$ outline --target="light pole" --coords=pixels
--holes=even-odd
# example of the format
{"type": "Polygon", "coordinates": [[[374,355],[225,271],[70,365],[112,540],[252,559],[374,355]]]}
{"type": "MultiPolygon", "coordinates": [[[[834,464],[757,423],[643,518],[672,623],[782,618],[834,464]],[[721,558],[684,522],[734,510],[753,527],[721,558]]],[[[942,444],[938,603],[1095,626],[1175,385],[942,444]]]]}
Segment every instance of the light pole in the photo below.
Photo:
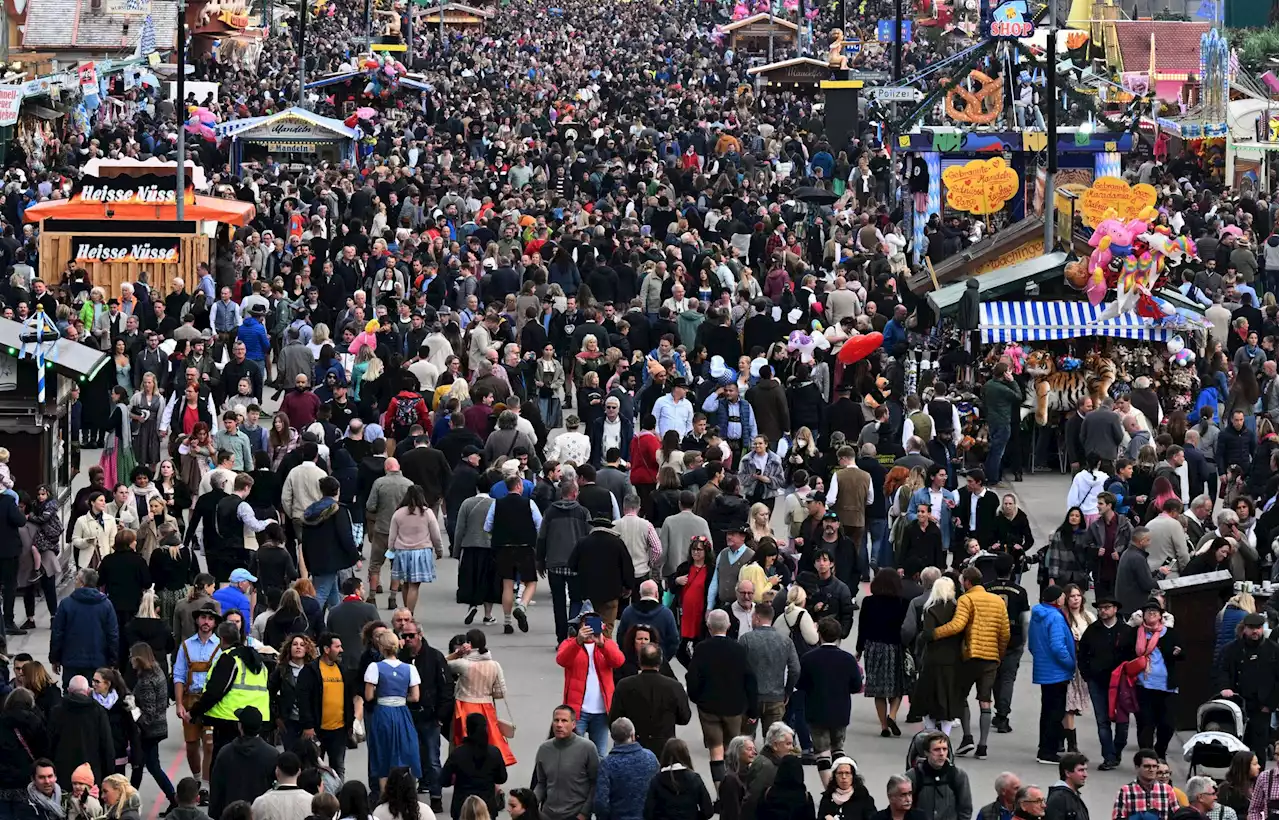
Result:
{"type": "Polygon", "coordinates": [[[176,111],[178,122],[176,148],[177,159],[176,172],[176,219],[180,222],[185,220],[185,128],[187,117],[185,102],[185,67],[186,35],[185,18],[186,4],[185,0],[179,0],[177,7],[177,32],[176,55],[177,72],[176,89],[176,111]]]}
{"type": "Polygon", "coordinates": [[[300,13],[298,56],[298,71],[299,93],[298,104],[300,108],[306,109],[305,90],[305,43],[306,29],[308,0],[299,0],[299,15],[300,13]]]}
{"type": "Polygon", "coordinates": [[[1049,10],[1048,19],[1050,28],[1047,39],[1046,94],[1046,102],[1047,160],[1044,193],[1045,198],[1044,213],[1044,254],[1052,253],[1054,249],[1054,230],[1056,199],[1054,190],[1057,167],[1057,70],[1056,63],[1057,21],[1056,17],[1057,0],[1049,0],[1049,10]]]}

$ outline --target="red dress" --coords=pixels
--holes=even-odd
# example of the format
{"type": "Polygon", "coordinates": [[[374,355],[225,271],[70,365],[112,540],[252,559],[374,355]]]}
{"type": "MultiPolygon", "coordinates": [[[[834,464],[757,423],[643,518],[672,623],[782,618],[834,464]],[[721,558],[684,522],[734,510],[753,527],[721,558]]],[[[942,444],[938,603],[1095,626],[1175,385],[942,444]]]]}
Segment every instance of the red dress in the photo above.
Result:
{"type": "Polygon", "coordinates": [[[712,568],[710,565],[698,566],[691,565],[688,572],[688,579],[681,592],[680,634],[682,638],[693,639],[701,636],[704,622],[703,618],[706,608],[707,588],[710,581],[712,568]]]}

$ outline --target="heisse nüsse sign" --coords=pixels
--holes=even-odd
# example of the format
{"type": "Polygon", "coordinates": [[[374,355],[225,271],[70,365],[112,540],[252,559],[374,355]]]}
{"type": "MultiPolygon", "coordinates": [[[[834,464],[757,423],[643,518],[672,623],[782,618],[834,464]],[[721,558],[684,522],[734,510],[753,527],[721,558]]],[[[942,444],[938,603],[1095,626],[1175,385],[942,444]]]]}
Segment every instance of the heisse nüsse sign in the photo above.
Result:
{"type": "Polygon", "coordinates": [[[179,261],[180,237],[99,238],[76,237],[73,241],[75,262],[82,264],[97,262],[130,262],[160,264],[173,264],[179,261]]]}
{"type": "MultiPolygon", "coordinates": [[[[125,205],[159,205],[176,204],[177,197],[174,178],[148,174],[135,177],[123,176],[108,178],[89,176],[82,177],[76,184],[70,197],[71,201],[125,205]]],[[[194,201],[194,190],[189,180],[184,198],[188,204],[194,201]]]]}

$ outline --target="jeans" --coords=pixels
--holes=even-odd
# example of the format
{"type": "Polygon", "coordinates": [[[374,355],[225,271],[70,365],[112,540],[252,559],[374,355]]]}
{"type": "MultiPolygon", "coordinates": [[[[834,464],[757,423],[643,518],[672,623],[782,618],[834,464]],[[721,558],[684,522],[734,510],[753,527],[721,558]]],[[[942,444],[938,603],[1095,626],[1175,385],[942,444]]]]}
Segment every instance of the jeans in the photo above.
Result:
{"type": "Polygon", "coordinates": [[[595,744],[601,759],[608,754],[609,735],[609,723],[607,714],[601,713],[590,713],[582,712],[578,715],[576,730],[577,734],[587,737],[595,744]]]}
{"type": "Polygon", "coordinates": [[[1109,683],[1093,680],[1087,681],[1092,708],[1095,716],[1101,751],[1104,761],[1119,762],[1127,742],[1128,722],[1119,722],[1115,724],[1113,736],[1112,722],[1109,717],[1109,683]]]}
{"type": "Polygon", "coordinates": [[[869,566],[874,565],[877,569],[894,566],[894,558],[888,535],[889,531],[887,518],[881,519],[867,519],[866,521],[867,539],[868,545],[864,549],[863,566],[869,566]]]}
{"type": "Polygon", "coordinates": [[[432,797],[439,798],[442,794],[441,778],[443,769],[440,758],[441,745],[440,724],[434,718],[424,717],[414,722],[418,736],[420,757],[422,762],[423,781],[432,797]]]}
{"type": "MultiPolygon", "coordinates": [[[[174,787],[160,761],[159,752],[160,740],[142,739],[140,745],[146,771],[150,773],[164,795],[172,804],[176,804],[176,796],[174,787]]],[[[136,790],[141,784],[143,771],[143,767],[135,766],[132,771],[130,781],[136,790]]]]}
{"type": "Polygon", "coordinates": [[[807,723],[804,698],[794,692],[787,704],[786,712],[783,719],[796,733],[799,744],[802,751],[812,752],[813,746],[811,735],[807,723]]]}
{"type": "Polygon", "coordinates": [[[569,637],[569,620],[578,616],[581,607],[581,602],[577,587],[575,576],[566,575],[549,572],[547,576],[552,598],[554,619],[557,643],[562,642],[569,637]]]}
{"type": "Polygon", "coordinates": [[[989,451],[984,465],[984,469],[987,485],[992,485],[998,483],[1001,477],[1001,466],[1004,453],[1011,437],[1012,429],[1009,424],[993,424],[989,425],[989,451]]]}
{"type": "Polygon", "coordinates": [[[1025,644],[1008,648],[998,668],[994,695],[995,709],[994,714],[996,718],[1007,720],[1011,714],[1012,702],[1018,669],[1025,650],[1025,644]]]}
{"type": "Polygon", "coordinates": [[[1041,685],[1041,708],[1039,722],[1039,741],[1037,754],[1039,758],[1056,760],[1063,735],[1062,721],[1066,713],[1066,703],[1069,680],[1058,683],[1046,684],[1041,685]]]}
{"type": "Polygon", "coordinates": [[[312,578],[316,591],[316,597],[323,607],[330,608],[337,606],[341,600],[338,585],[338,574],[313,574],[312,578]]]}
{"type": "Polygon", "coordinates": [[[1141,748],[1153,748],[1162,760],[1165,756],[1174,731],[1173,720],[1173,703],[1174,693],[1151,689],[1139,686],[1136,690],[1138,706],[1137,722],[1138,741],[1141,748]]]}
{"type": "Polygon", "coordinates": [[[316,738],[319,744],[321,753],[325,758],[330,766],[339,776],[345,780],[345,757],[347,750],[348,729],[345,727],[333,730],[316,729],[316,738]]]}

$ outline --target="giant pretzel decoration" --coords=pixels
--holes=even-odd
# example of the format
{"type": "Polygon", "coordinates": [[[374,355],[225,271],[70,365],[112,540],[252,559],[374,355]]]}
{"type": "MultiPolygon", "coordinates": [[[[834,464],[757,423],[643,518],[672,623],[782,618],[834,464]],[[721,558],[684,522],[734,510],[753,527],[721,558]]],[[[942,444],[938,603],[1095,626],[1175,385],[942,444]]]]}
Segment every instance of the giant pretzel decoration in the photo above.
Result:
{"type": "Polygon", "coordinates": [[[1001,116],[1003,109],[1003,84],[1000,77],[992,78],[980,71],[974,70],[967,75],[979,86],[976,92],[972,92],[960,85],[953,79],[943,79],[944,84],[952,84],[945,97],[945,110],[947,115],[956,121],[978,124],[990,124],[1001,116]],[[963,110],[957,108],[955,102],[957,96],[963,101],[965,106],[963,110]]]}

